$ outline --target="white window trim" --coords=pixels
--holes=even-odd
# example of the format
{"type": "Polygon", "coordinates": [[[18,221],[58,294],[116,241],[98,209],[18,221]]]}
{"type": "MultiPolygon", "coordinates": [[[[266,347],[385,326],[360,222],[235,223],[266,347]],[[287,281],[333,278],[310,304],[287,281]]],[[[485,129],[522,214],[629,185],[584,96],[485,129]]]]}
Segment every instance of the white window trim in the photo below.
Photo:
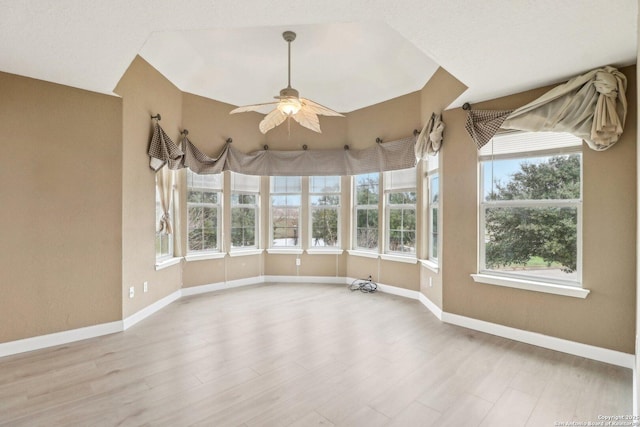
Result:
{"type": "MultiPolygon", "coordinates": [[[[483,168],[480,166],[479,187],[479,203],[478,210],[479,214],[478,241],[478,274],[471,275],[476,282],[495,285],[555,294],[585,298],[590,291],[582,287],[582,242],[583,206],[582,199],[520,200],[484,201],[484,183],[483,168]],[[483,235],[485,227],[485,212],[487,207],[576,207],[577,213],[577,281],[549,280],[550,281],[537,280],[537,277],[517,275],[484,269],[486,252],[486,247],[483,243],[483,235]]],[[[530,158],[577,154],[581,154],[580,160],[581,164],[580,171],[580,193],[582,197],[584,184],[582,164],[583,160],[581,145],[554,149],[522,152],[498,155],[483,155],[478,158],[479,163],[497,160],[530,158]]]]}
{"type": "Polygon", "coordinates": [[[261,254],[265,251],[262,249],[258,249],[232,248],[232,249],[229,253],[230,258],[231,257],[237,257],[244,256],[259,255],[261,254]]]}
{"type": "Polygon", "coordinates": [[[304,250],[300,248],[288,247],[280,247],[276,248],[267,248],[266,250],[268,254],[288,254],[299,255],[303,254],[304,250]]]}
{"type": "Polygon", "coordinates": [[[377,259],[378,259],[380,255],[378,251],[370,251],[359,249],[354,249],[350,250],[346,250],[349,255],[368,258],[377,259]]]}
{"type": "Polygon", "coordinates": [[[480,283],[513,288],[546,293],[566,296],[584,299],[589,295],[590,290],[581,287],[548,283],[510,277],[504,277],[483,273],[479,274],[470,274],[476,283],[480,283]]]}
{"type": "Polygon", "coordinates": [[[320,255],[341,255],[344,251],[343,249],[335,247],[326,247],[326,249],[320,248],[310,248],[305,250],[307,254],[320,255]]]}
{"type": "Polygon", "coordinates": [[[387,261],[402,262],[402,263],[417,264],[418,260],[415,256],[415,254],[409,255],[398,255],[401,253],[384,253],[380,254],[380,258],[387,261]]]}
{"type": "Polygon", "coordinates": [[[418,261],[420,262],[422,266],[426,268],[435,273],[439,273],[439,264],[429,259],[419,259],[418,261]]]}
{"type": "Polygon", "coordinates": [[[227,253],[216,251],[193,251],[184,257],[187,262],[206,260],[216,259],[220,259],[225,257],[227,253]]]}
{"type": "Polygon", "coordinates": [[[155,270],[158,271],[177,264],[181,262],[182,258],[180,257],[166,257],[168,258],[161,259],[157,259],[155,265],[155,270]]]}

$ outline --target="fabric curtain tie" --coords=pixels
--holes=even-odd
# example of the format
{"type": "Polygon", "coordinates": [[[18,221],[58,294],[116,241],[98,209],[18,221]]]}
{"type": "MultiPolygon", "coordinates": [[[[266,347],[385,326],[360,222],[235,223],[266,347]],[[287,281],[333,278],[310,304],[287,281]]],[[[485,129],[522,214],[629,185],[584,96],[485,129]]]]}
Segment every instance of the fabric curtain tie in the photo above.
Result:
{"type": "Polygon", "coordinates": [[[617,81],[614,75],[609,72],[601,71],[597,72],[595,77],[594,86],[598,92],[600,94],[610,98],[616,99],[618,96],[617,85],[617,81]]]}
{"type": "Polygon", "coordinates": [[[165,212],[161,217],[159,223],[159,232],[167,234],[172,234],[172,230],[171,219],[170,214],[165,212]]]}
{"type": "Polygon", "coordinates": [[[619,98],[619,80],[608,68],[597,72],[594,81],[594,86],[599,95],[597,100],[591,132],[591,139],[596,142],[600,150],[608,148],[618,140],[623,131],[623,125],[617,111],[617,102],[619,98]]]}

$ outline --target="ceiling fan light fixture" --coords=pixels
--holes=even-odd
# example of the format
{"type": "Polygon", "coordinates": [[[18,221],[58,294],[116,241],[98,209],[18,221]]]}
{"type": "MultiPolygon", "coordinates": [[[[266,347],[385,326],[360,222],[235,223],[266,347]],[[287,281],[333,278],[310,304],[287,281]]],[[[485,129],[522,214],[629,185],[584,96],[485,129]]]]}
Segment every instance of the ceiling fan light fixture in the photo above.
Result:
{"type": "Polygon", "coordinates": [[[259,123],[259,130],[264,134],[270,130],[284,122],[288,118],[292,118],[303,127],[315,132],[321,133],[318,117],[318,115],[340,117],[344,117],[343,115],[333,110],[306,98],[300,98],[298,91],[291,87],[291,42],[296,39],[296,34],[291,31],[286,31],[282,34],[284,39],[288,44],[288,83],[287,87],[281,90],[279,96],[274,97],[279,101],[262,104],[257,104],[234,108],[229,114],[254,111],[258,111],[267,105],[275,105],[275,108],[265,116],[263,120],[259,123]]]}
{"type": "Polygon", "coordinates": [[[294,115],[299,112],[302,106],[301,102],[296,98],[286,98],[280,100],[276,108],[281,111],[284,115],[290,116],[294,115]]]}

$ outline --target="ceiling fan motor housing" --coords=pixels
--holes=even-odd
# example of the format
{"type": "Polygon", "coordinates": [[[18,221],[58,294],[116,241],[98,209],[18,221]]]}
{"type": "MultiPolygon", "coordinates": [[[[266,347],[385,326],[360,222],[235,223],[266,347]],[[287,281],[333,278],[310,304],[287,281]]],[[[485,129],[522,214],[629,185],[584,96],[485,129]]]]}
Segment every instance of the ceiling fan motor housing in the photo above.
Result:
{"type": "Polygon", "coordinates": [[[292,31],[284,31],[282,35],[285,41],[290,42],[294,41],[296,37],[296,33],[292,31]]]}
{"type": "Polygon", "coordinates": [[[299,98],[299,93],[296,89],[289,87],[288,87],[281,90],[280,91],[280,96],[276,98],[299,98]]]}

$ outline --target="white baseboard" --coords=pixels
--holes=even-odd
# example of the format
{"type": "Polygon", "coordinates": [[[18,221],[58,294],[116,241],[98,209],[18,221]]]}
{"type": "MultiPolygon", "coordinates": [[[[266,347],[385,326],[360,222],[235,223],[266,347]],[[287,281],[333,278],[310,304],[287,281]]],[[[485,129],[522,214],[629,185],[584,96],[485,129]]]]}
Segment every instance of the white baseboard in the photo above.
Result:
{"type": "Polygon", "coordinates": [[[514,328],[492,323],[455,314],[444,312],[442,314],[442,321],[459,326],[533,345],[615,365],[627,368],[633,369],[635,362],[635,356],[630,354],[594,346],[545,335],[538,333],[514,328]]]}
{"type": "Polygon", "coordinates": [[[420,293],[419,294],[419,300],[437,319],[442,321],[443,313],[443,312],[437,305],[427,298],[424,294],[420,293]]]}
{"type": "Polygon", "coordinates": [[[263,275],[244,279],[238,279],[229,281],[184,288],[181,290],[182,296],[189,296],[222,290],[264,283],[265,281],[263,275]]]}
{"type": "MultiPolygon", "coordinates": [[[[123,331],[127,329],[184,296],[194,295],[226,289],[256,284],[280,282],[281,283],[318,283],[351,284],[354,279],[346,277],[320,276],[259,276],[250,278],[180,289],[123,320],[9,342],[0,343],[0,357],[46,348],[123,331]]],[[[420,301],[428,309],[441,321],[486,333],[534,345],[635,370],[636,359],[634,355],[584,344],[492,323],[459,315],[444,312],[420,292],[377,283],[379,291],[420,301]]],[[[636,392],[634,387],[634,406],[636,392]]]]}
{"type": "Polygon", "coordinates": [[[54,333],[4,343],[0,343],[0,357],[12,355],[65,344],[123,331],[123,321],[116,321],[107,323],[54,333]]]}
{"type": "Polygon", "coordinates": [[[411,299],[418,300],[420,292],[397,287],[394,286],[377,283],[378,288],[377,289],[381,292],[385,293],[399,296],[411,299]]]}
{"type": "Polygon", "coordinates": [[[123,330],[127,330],[127,329],[141,321],[177,300],[181,297],[181,290],[178,290],[146,307],[123,320],[123,330]]]}
{"type": "Polygon", "coordinates": [[[338,284],[345,284],[345,277],[327,276],[284,276],[264,275],[264,283],[315,283],[338,284]]]}
{"type": "MultiPolygon", "coordinates": [[[[399,296],[411,299],[418,300],[420,296],[420,292],[398,287],[390,285],[382,284],[378,282],[375,282],[377,286],[377,290],[381,292],[399,296]]],[[[352,284],[355,280],[363,280],[347,277],[342,280],[348,285],[352,284]]]]}

